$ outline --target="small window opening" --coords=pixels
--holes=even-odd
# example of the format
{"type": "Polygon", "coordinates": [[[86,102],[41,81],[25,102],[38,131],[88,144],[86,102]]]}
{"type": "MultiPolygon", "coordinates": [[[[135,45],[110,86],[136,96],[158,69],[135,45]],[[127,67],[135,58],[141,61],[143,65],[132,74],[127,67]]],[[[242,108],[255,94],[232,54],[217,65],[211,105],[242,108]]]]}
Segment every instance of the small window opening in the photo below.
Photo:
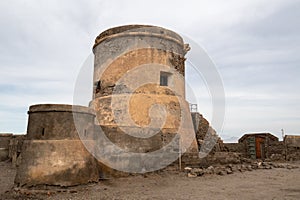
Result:
{"type": "Polygon", "coordinates": [[[45,132],[45,128],[43,128],[42,131],[42,136],[44,136],[45,132]]]}
{"type": "Polygon", "coordinates": [[[169,78],[170,74],[165,72],[161,72],[160,75],[160,86],[168,86],[169,84],[169,78]]]}
{"type": "Polygon", "coordinates": [[[85,128],[84,133],[84,137],[87,137],[87,130],[85,128]]]}
{"type": "Polygon", "coordinates": [[[99,93],[101,89],[101,81],[98,81],[96,85],[96,93],[99,93]]]}

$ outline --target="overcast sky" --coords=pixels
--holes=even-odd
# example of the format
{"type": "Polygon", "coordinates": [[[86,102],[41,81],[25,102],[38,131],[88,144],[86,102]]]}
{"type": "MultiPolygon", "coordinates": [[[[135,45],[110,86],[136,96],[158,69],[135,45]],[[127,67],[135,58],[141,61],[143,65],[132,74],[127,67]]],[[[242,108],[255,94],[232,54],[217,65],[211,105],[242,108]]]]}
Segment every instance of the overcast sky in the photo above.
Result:
{"type": "MultiPolygon", "coordinates": [[[[72,104],[75,80],[85,59],[90,55],[95,37],[101,32],[108,28],[120,25],[133,24],[150,24],[164,27],[185,35],[192,39],[204,48],[215,64],[223,80],[226,102],[226,118],[220,135],[228,141],[249,132],[270,132],[276,135],[281,139],[281,129],[284,128],[286,134],[300,134],[300,95],[299,90],[300,78],[300,0],[238,0],[180,1],[172,0],[168,1],[156,0],[149,1],[133,0],[72,1],[66,0],[11,0],[0,2],[0,66],[1,70],[0,85],[0,132],[26,133],[27,121],[27,110],[30,105],[40,103],[61,103],[72,104]]],[[[202,102],[200,96],[197,102],[201,113],[209,119],[211,115],[211,109],[204,97],[202,102]]],[[[203,86],[191,85],[196,88],[203,86]]]]}

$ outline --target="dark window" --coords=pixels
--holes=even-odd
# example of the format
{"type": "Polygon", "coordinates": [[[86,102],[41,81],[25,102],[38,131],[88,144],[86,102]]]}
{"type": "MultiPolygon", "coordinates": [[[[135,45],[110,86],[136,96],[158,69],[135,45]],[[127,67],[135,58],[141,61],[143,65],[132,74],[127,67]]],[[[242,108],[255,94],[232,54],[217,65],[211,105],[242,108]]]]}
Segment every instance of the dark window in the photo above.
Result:
{"type": "Polygon", "coordinates": [[[96,93],[99,93],[101,89],[101,81],[98,81],[96,85],[96,93]]]}
{"type": "Polygon", "coordinates": [[[168,74],[164,73],[161,73],[160,76],[160,86],[168,86],[168,74]]]}
{"type": "Polygon", "coordinates": [[[42,131],[42,135],[43,137],[45,133],[45,129],[43,127],[42,131]]]}

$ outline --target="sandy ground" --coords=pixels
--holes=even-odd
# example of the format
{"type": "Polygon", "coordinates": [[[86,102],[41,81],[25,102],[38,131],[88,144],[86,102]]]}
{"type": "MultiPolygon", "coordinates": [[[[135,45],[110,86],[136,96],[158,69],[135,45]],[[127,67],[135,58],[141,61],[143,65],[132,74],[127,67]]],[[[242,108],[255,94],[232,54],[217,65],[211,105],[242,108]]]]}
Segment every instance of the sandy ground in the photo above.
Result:
{"type": "MultiPolygon", "coordinates": [[[[219,199],[279,199],[300,199],[300,168],[294,169],[279,168],[266,170],[262,169],[244,172],[236,172],[233,174],[223,176],[215,175],[205,175],[201,177],[189,178],[182,172],[162,172],[144,176],[137,176],[125,178],[105,180],[95,184],[91,184],[83,186],[56,190],[56,194],[52,191],[40,192],[37,194],[33,192],[15,192],[12,189],[15,170],[11,168],[9,163],[2,163],[0,165],[0,199],[50,199],[54,200],[63,199],[135,199],[219,199]]],[[[296,163],[299,167],[300,163],[296,163]]]]}

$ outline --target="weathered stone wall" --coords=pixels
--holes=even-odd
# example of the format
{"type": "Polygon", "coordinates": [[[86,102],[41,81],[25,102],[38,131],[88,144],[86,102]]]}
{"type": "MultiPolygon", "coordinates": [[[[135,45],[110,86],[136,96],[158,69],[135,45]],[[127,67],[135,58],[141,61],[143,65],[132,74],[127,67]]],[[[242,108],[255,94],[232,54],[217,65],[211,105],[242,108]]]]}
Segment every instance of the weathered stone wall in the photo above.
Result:
{"type": "Polygon", "coordinates": [[[300,160],[300,147],[289,147],[289,145],[286,149],[286,160],[291,161],[293,161],[300,160]]]}
{"type": "MultiPolygon", "coordinates": [[[[111,126],[102,126],[101,128],[112,143],[117,145],[123,149],[127,151],[139,153],[148,152],[152,152],[158,150],[163,147],[164,143],[168,143],[173,137],[173,133],[172,131],[168,133],[167,134],[166,129],[163,129],[164,133],[161,131],[153,136],[149,138],[140,138],[134,137],[123,132],[120,128],[121,127],[111,126]]],[[[134,129],[134,127],[131,128],[134,129]]]]}
{"type": "MultiPolygon", "coordinates": [[[[215,164],[220,164],[234,162],[232,163],[237,162],[239,155],[232,153],[226,152],[227,150],[225,145],[215,130],[211,127],[209,123],[200,113],[195,112],[191,113],[191,114],[196,135],[197,143],[199,150],[200,154],[198,156],[200,155],[202,159],[198,158],[198,167],[199,166],[203,167],[215,164]]],[[[191,155],[194,156],[196,155],[191,155]]]]}
{"type": "Polygon", "coordinates": [[[12,166],[15,167],[16,167],[18,159],[21,153],[23,143],[26,138],[26,135],[13,135],[13,136],[10,141],[9,146],[9,155],[8,155],[12,162],[12,166]]]}
{"type": "Polygon", "coordinates": [[[195,130],[199,150],[203,147],[202,151],[212,153],[222,151],[226,151],[225,147],[222,140],[221,139],[217,134],[215,130],[211,127],[209,123],[200,113],[194,112],[192,113],[191,114],[192,118],[194,127],[194,132],[195,130]]]}
{"type": "Polygon", "coordinates": [[[20,154],[22,145],[25,138],[25,135],[14,135],[11,133],[7,134],[0,134],[0,161],[10,160],[12,161],[12,165],[15,166],[16,164],[17,158],[19,155],[20,154]]]}
{"type": "Polygon", "coordinates": [[[233,152],[240,153],[245,156],[246,156],[245,145],[242,143],[224,143],[225,147],[229,152],[233,152]]]}
{"type": "Polygon", "coordinates": [[[94,120],[95,114],[88,108],[80,106],[62,105],[55,105],[48,104],[44,105],[35,105],[30,107],[28,114],[29,114],[27,140],[24,141],[19,159],[15,181],[16,185],[29,187],[39,185],[46,185],[69,186],[87,183],[93,181],[98,181],[99,178],[97,164],[95,160],[82,143],[82,140],[93,145],[94,131],[94,120]],[[74,123],[73,114],[76,116],[76,124],[74,123]],[[79,133],[81,136],[81,141],[79,138],[79,133]]]}
{"type": "Polygon", "coordinates": [[[264,149],[266,149],[266,157],[272,160],[285,160],[286,155],[284,142],[282,141],[269,141],[268,146],[264,149]]]}
{"type": "Polygon", "coordinates": [[[95,160],[85,148],[80,140],[26,140],[24,142],[20,160],[20,164],[17,169],[17,175],[16,173],[15,183],[19,186],[27,187],[41,185],[69,186],[89,183],[90,182],[97,182],[99,178],[97,167],[95,160]]]}
{"type": "Polygon", "coordinates": [[[10,139],[14,136],[13,135],[12,133],[0,133],[0,148],[8,148],[10,139]]]}
{"type": "Polygon", "coordinates": [[[287,146],[292,147],[300,147],[300,135],[286,135],[284,138],[284,142],[287,146]]]}
{"type": "Polygon", "coordinates": [[[197,140],[204,140],[205,136],[207,133],[210,126],[209,127],[209,122],[199,113],[194,113],[196,112],[192,113],[191,113],[193,121],[195,133],[196,133],[197,140]]]}
{"type": "Polygon", "coordinates": [[[72,139],[80,139],[79,136],[85,136],[85,139],[93,139],[93,134],[84,134],[87,133],[93,133],[94,123],[94,115],[92,109],[81,106],[62,105],[56,104],[41,104],[37,105],[30,106],[28,113],[29,115],[27,131],[27,140],[49,140],[72,139]],[[76,126],[74,123],[74,116],[76,119],[76,126]]]}
{"type": "Polygon", "coordinates": [[[300,136],[296,135],[286,135],[284,139],[285,148],[286,154],[286,159],[289,160],[300,160],[300,136]]]}
{"type": "Polygon", "coordinates": [[[1,133],[0,136],[0,161],[3,161],[8,159],[9,157],[9,143],[13,135],[14,134],[8,133],[1,133]]]}
{"type": "Polygon", "coordinates": [[[215,152],[214,154],[208,155],[206,159],[208,164],[210,165],[227,164],[237,164],[241,162],[241,155],[240,153],[232,152],[215,152]]]}
{"type": "MultiPolygon", "coordinates": [[[[185,47],[181,37],[174,32],[158,27],[138,25],[131,25],[133,26],[118,27],[108,30],[100,34],[97,38],[93,49],[95,56],[94,79],[94,91],[92,104],[97,113],[97,119],[96,124],[103,125],[132,126],[132,119],[134,124],[141,127],[149,125],[151,120],[149,114],[151,107],[155,104],[160,105],[164,105],[167,111],[166,118],[163,128],[177,128],[180,122],[180,101],[185,102],[184,69],[184,61],[185,47]],[[160,72],[169,73],[169,86],[160,86],[160,72]],[[131,117],[118,118],[128,112],[131,117]],[[111,108],[112,103],[114,107],[118,107],[117,112],[111,108]],[[128,102],[127,96],[132,93],[128,102]],[[142,81],[146,80],[146,84],[142,81]]],[[[153,115],[161,121],[160,117],[164,119],[164,116],[153,115]]],[[[156,124],[160,128],[162,124],[156,124]]]]}

